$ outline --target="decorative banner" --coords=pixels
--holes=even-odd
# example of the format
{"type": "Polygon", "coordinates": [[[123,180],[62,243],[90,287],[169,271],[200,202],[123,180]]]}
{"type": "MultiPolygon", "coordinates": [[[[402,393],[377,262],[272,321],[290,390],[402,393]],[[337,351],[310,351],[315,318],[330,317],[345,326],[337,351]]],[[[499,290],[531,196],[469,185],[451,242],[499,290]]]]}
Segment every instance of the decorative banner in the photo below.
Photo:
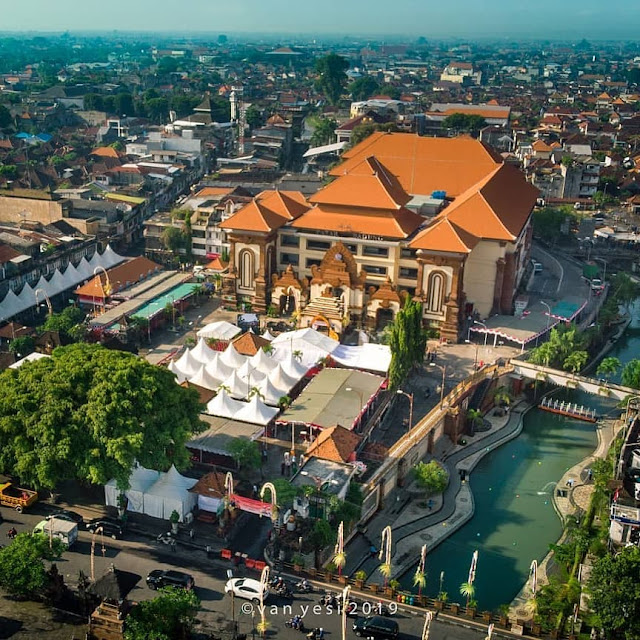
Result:
{"type": "Polygon", "coordinates": [[[478,556],[478,552],[477,550],[473,552],[472,561],[470,568],[468,578],[468,583],[472,585],[475,579],[477,563],[478,556]]]}
{"type": "Polygon", "coordinates": [[[235,494],[230,494],[230,502],[232,506],[246,512],[264,516],[271,516],[272,512],[272,504],[249,498],[235,494]]]}
{"type": "Polygon", "coordinates": [[[537,591],[537,561],[534,559],[531,564],[530,567],[531,590],[534,596],[537,591]]]}

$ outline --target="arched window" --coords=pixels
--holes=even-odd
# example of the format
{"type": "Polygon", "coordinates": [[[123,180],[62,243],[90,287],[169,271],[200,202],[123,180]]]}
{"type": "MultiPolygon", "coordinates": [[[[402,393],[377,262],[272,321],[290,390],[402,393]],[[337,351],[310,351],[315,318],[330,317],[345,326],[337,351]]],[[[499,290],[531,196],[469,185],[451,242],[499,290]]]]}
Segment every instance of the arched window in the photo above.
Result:
{"type": "Polygon", "coordinates": [[[445,275],[439,271],[435,271],[430,274],[428,279],[427,300],[427,308],[429,312],[436,313],[441,313],[443,305],[445,292],[445,275]]]}
{"type": "Polygon", "coordinates": [[[246,249],[241,251],[239,256],[240,270],[240,287],[246,289],[252,289],[254,285],[254,255],[252,251],[246,249]]]}

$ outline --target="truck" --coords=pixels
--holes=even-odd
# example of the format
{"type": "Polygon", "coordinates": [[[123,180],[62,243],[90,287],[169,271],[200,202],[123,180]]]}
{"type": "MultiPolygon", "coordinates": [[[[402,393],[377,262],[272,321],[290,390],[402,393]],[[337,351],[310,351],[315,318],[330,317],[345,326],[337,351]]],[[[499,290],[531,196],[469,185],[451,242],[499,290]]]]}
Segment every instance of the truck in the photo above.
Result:
{"type": "Polygon", "coordinates": [[[49,519],[40,521],[33,529],[33,534],[42,534],[48,537],[56,538],[62,541],[68,548],[72,546],[78,537],[78,527],[76,523],[71,521],[53,517],[49,519]]]}
{"type": "Polygon", "coordinates": [[[38,500],[38,496],[37,492],[18,487],[9,482],[0,485],[0,505],[9,507],[15,509],[18,513],[22,513],[26,509],[38,500]]]}
{"type": "Polygon", "coordinates": [[[583,263],[583,277],[590,281],[598,276],[599,272],[599,267],[596,262],[592,261],[583,263]]]}

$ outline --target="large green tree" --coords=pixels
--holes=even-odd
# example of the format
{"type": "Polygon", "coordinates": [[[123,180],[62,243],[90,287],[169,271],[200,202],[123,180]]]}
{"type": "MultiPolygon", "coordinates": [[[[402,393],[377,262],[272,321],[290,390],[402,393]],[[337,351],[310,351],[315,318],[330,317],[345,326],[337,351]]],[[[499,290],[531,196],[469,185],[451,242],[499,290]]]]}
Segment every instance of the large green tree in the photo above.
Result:
{"type": "Polygon", "coordinates": [[[415,480],[419,487],[423,489],[428,493],[439,493],[445,490],[448,483],[448,475],[444,468],[434,459],[427,463],[421,461],[413,467],[412,472],[415,480]]]}
{"type": "Polygon", "coordinates": [[[463,133],[461,132],[477,135],[480,130],[487,125],[483,117],[477,115],[461,113],[454,113],[444,119],[442,124],[443,128],[452,130],[456,132],[463,133]]]}
{"type": "Polygon", "coordinates": [[[333,53],[329,54],[316,60],[315,69],[317,73],[316,84],[316,89],[325,95],[330,104],[335,105],[339,102],[343,90],[347,80],[346,72],[349,67],[349,62],[343,57],[333,53]]]}
{"type": "Polygon", "coordinates": [[[63,543],[57,539],[53,539],[51,546],[48,536],[38,535],[33,536],[26,533],[20,533],[10,545],[0,550],[0,586],[11,594],[21,597],[33,597],[42,594],[47,585],[47,570],[43,560],[52,560],[60,556],[64,549],[63,543]]]}
{"type": "Polygon", "coordinates": [[[608,638],[624,638],[628,640],[637,640],[640,636],[640,549],[634,546],[623,548],[617,555],[608,554],[598,560],[593,567],[588,584],[588,589],[591,595],[590,606],[596,614],[608,638]]]}
{"type": "Polygon", "coordinates": [[[328,118],[315,118],[312,123],[314,130],[310,141],[312,146],[319,146],[329,144],[335,141],[335,130],[337,127],[337,123],[335,120],[328,118]]]}
{"type": "Polygon", "coordinates": [[[636,389],[640,389],[640,360],[636,359],[631,359],[625,366],[622,372],[621,380],[623,385],[635,388],[636,389]]]}
{"type": "Polygon", "coordinates": [[[151,600],[139,602],[131,611],[128,617],[124,636],[125,640],[182,640],[190,637],[200,605],[200,601],[193,590],[188,591],[172,587],[167,587],[159,590],[159,596],[151,600]]]}
{"type": "Polygon", "coordinates": [[[42,328],[48,331],[56,331],[65,337],[70,337],[73,328],[80,324],[85,320],[86,314],[82,309],[74,306],[68,306],[59,313],[54,313],[47,316],[42,328]]]}
{"type": "Polygon", "coordinates": [[[98,345],[80,343],[55,349],[52,357],[29,363],[16,370],[5,370],[0,375],[0,471],[15,475],[23,482],[39,488],[53,489],[61,480],[72,479],[101,484],[115,477],[120,487],[126,488],[131,469],[135,461],[148,468],[166,470],[172,463],[183,469],[189,463],[185,442],[204,426],[199,417],[201,406],[196,391],[178,386],[172,373],[129,353],[106,349],[98,345]]]}
{"type": "Polygon", "coordinates": [[[389,372],[389,381],[391,388],[398,388],[414,366],[422,363],[425,356],[427,336],[422,324],[422,306],[419,301],[414,301],[407,295],[403,308],[399,310],[389,331],[388,343],[390,347],[392,356],[389,372]]]}
{"type": "Polygon", "coordinates": [[[364,76],[354,81],[349,87],[352,99],[355,101],[359,101],[366,100],[377,93],[380,87],[376,80],[370,76],[364,76]]]}

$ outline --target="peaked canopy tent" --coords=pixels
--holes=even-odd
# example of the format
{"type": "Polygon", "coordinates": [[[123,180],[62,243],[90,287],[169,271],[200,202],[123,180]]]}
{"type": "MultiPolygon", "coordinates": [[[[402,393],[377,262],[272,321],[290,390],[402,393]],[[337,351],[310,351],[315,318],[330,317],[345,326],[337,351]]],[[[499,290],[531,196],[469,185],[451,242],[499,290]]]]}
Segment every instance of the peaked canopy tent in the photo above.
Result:
{"type": "Polygon", "coordinates": [[[278,366],[278,361],[267,354],[263,349],[259,349],[256,353],[249,361],[249,365],[255,370],[267,375],[278,366]]]}
{"type": "Polygon", "coordinates": [[[176,380],[179,385],[187,380],[187,376],[181,371],[173,360],[171,360],[167,368],[176,376],[176,380]]]}
{"type": "Polygon", "coordinates": [[[208,324],[197,332],[197,337],[225,341],[229,341],[242,332],[237,326],[227,321],[219,321],[208,324]]]}
{"type": "Polygon", "coordinates": [[[226,391],[222,390],[207,404],[206,413],[210,415],[227,418],[234,419],[237,414],[241,411],[244,406],[243,402],[230,398],[226,391]]]}
{"type": "Polygon", "coordinates": [[[210,375],[213,378],[220,381],[220,383],[227,378],[233,373],[233,369],[222,362],[218,356],[214,361],[204,366],[206,366],[207,371],[210,375]]]}
{"type": "Polygon", "coordinates": [[[274,358],[277,360],[283,360],[287,358],[289,354],[300,353],[301,363],[309,368],[315,365],[320,359],[328,356],[338,347],[339,342],[311,328],[307,328],[289,332],[285,332],[273,339],[271,343],[274,348],[274,358]]]}
{"type": "Polygon", "coordinates": [[[190,353],[189,350],[185,350],[181,357],[175,361],[176,368],[181,372],[188,378],[194,376],[198,371],[202,363],[198,362],[190,353]]]}
{"type": "MultiPolygon", "coordinates": [[[[127,499],[127,510],[137,513],[144,513],[144,495],[161,476],[161,472],[144,468],[136,464],[129,479],[129,488],[123,492],[127,499]]],[[[118,497],[121,492],[117,487],[116,479],[111,479],[105,486],[105,505],[118,507],[118,497]]]]}
{"type": "Polygon", "coordinates": [[[335,362],[344,367],[372,371],[386,375],[389,369],[391,360],[391,351],[388,345],[384,345],[368,343],[358,346],[354,346],[340,345],[332,352],[331,357],[335,362]]]}
{"type": "Polygon", "coordinates": [[[197,483],[197,479],[182,476],[172,464],[168,472],[161,475],[151,487],[144,492],[144,514],[161,519],[168,520],[174,510],[179,514],[179,521],[183,522],[185,516],[193,510],[197,503],[197,496],[188,491],[197,483]]]}
{"type": "Polygon", "coordinates": [[[268,406],[255,394],[248,403],[243,403],[244,405],[240,412],[236,414],[235,418],[237,421],[266,426],[278,415],[279,409],[268,406]]]}
{"type": "Polygon", "coordinates": [[[189,382],[209,390],[213,391],[219,387],[220,382],[214,378],[208,372],[204,364],[203,364],[195,375],[189,378],[189,382]]]}
{"type": "Polygon", "coordinates": [[[206,340],[202,337],[200,337],[197,344],[190,351],[191,357],[205,365],[210,363],[218,357],[219,352],[212,349],[207,345],[206,340]]]}
{"type": "Polygon", "coordinates": [[[234,369],[241,367],[249,358],[240,354],[235,348],[233,344],[229,344],[229,346],[225,350],[219,357],[219,360],[224,364],[234,369]]]}

